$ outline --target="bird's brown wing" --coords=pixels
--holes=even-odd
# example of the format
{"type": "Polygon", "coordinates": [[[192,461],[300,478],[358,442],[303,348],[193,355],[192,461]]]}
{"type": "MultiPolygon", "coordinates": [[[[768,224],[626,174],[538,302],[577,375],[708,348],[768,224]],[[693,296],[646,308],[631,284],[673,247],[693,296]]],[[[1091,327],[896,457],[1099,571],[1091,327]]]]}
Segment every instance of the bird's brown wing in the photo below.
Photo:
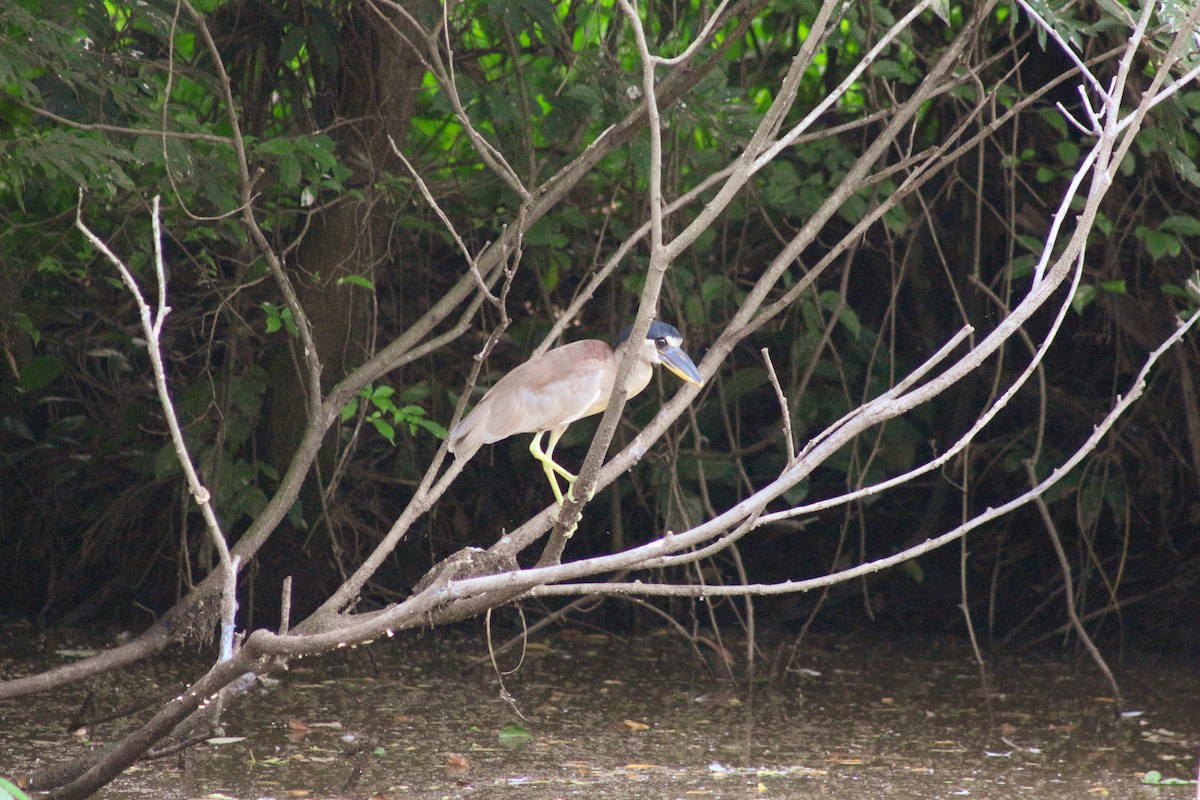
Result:
{"type": "Polygon", "coordinates": [[[563,427],[585,416],[603,410],[610,394],[616,365],[611,347],[599,340],[586,340],[562,346],[521,364],[498,381],[471,412],[451,433],[450,449],[458,458],[467,459],[481,446],[521,433],[531,433],[563,427]]]}

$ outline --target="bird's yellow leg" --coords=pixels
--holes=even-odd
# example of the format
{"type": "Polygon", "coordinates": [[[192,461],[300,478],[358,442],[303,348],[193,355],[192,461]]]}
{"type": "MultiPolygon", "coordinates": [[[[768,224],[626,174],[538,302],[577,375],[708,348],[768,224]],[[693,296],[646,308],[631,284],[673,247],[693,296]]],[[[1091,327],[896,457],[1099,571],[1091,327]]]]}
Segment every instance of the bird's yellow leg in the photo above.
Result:
{"type": "Polygon", "coordinates": [[[577,477],[553,460],[552,455],[555,448],[566,428],[551,430],[548,446],[544,452],[541,448],[540,441],[543,432],[536,434],[529,448],[536,459],[543,463],[544,468],[551,470],[565,479],[568,483],[573,484],[577,477]]]}
{"type": "Polygon", "coordinates": [[[551,432],[548,451],[542,451],[541,441],[544,431],[536,433],[529,448],[534,458],[541,462],[546,475],[559,506],[563,504],[564,497],[557,480],[557,475],[561,475],[568,483],[568,490],[577,477],[553,461],[552,454],[554,447],[563,432],[556,430],[551,432]]]}
{"type": "MultiPolygon", "coordinates": [[[[544,432],[536,433],[530,445],[530,451],[534,458],[541,462],[545,473],[561,510],[564,503],[564,496],[557,482],[557,477],[561,476],[568,482],[568,495],[574,500],[570,493],[577,477],[555,462],[552,456],[554,448],[565,429],[556,429],[551,431],[547,449],[543,451],[541,447],[541,438],[544,432]]],[[[576,514],[565,533],[565,537],[570,537],[577,528],[582,514],[576,514]]],[[[555,521],[562,521],[556,513],[555,521]]]]}
{"type": "MultiPolygon", "coordinates": [[[[573,502],[577,500],[573,494],[573,488],[578,476],[569,472],[553,461],[552,455],[558,441],[565,429],[552,431],[546,452],[546,455],[549,460],[549,465],[560,475],[565,478],[568,483],[568,490],[567,495],[573,502]]],[[[587,500],[590,501],[594,498],[595,490],[594,483],[588,494],[587,500]]],[[[561,497],[558,504],[562,504],[561,497]]]]}

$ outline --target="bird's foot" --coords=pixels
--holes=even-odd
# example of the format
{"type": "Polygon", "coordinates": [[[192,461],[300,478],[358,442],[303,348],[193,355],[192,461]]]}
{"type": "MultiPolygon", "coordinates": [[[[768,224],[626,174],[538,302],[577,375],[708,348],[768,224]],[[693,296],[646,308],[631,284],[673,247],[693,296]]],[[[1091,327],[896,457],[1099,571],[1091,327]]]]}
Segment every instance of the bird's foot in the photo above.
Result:
{"type": "Polygon", "coordinates": [[[564,538],[570,538],[577,529],[582,517],[582,513],[577,510],[573,515],[573,519],[568,523],[562,516],[562,505],[560,502],[559,509],[552,516],[552,520],[557,524],[562,524],[567,527],[564,532],[564,538]]]}
{"type": "MultiPolygon", "coordinates": [[[[566,497],[572,502],[579,502],[573,493],[574,485],[574,480],[569,483],[568,491],[566,497]]],[[[596,485],[593,483],[587,494],[586,502],[590,502],[594,498],[596,490],[596,485]]]]}

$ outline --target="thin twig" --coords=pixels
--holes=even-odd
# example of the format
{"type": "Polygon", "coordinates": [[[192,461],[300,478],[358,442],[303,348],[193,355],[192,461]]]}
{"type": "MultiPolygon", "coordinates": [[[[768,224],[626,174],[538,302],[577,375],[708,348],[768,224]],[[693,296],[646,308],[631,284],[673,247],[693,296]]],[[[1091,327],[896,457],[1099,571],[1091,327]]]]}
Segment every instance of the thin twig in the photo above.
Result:
{"type": "Polygon", "coordinates": [[[222,626],[232,628],[236,607],[230,607],[229,599],[237,595],[231,588],[236,585],[235,567],[225,538],[212,506],[212,496],[200,478],[188,449],[170,396],[160,342],[163,325],[171,309],[166,303],[167,289],[162,255],[159,198],[154,196],[152,206],[152,220],[155,258],[154,262],[158,288],[157,312],[153,312],[131,272],[124,263],[82,220],[83,194],[81,189],[76,214],[75,225],[98,251],[113,264],[137,304],[156,389],[177,458],[183,470],[190,492],[200,508],[211,542],[219,557],[225,576],[225,601],[222,616],[222,626]]]}
{"type": "Polygon", "coordinates": [[[770,382],[776,393],[777,400],[780,406],[783,428],[787,450],[787,462],[789,466],[796,460],[797,452],[793,437],[790,407],[777,375],[767,347],[763,347],[760,352],[766,365],[770,382]]]}

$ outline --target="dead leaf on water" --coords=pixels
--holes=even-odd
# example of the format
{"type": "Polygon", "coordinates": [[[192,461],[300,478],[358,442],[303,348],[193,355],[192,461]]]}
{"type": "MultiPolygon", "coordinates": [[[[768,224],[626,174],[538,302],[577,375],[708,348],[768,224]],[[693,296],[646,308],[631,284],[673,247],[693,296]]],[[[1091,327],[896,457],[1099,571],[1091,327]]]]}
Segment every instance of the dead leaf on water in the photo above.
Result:
{"type": "Polygon", "coordinates": [[[448,777],[460,777],[466,774],[472,766],[470,759],[464,755],[458,754],[448,754],[445,763],[445,767],[448,777]]]}

